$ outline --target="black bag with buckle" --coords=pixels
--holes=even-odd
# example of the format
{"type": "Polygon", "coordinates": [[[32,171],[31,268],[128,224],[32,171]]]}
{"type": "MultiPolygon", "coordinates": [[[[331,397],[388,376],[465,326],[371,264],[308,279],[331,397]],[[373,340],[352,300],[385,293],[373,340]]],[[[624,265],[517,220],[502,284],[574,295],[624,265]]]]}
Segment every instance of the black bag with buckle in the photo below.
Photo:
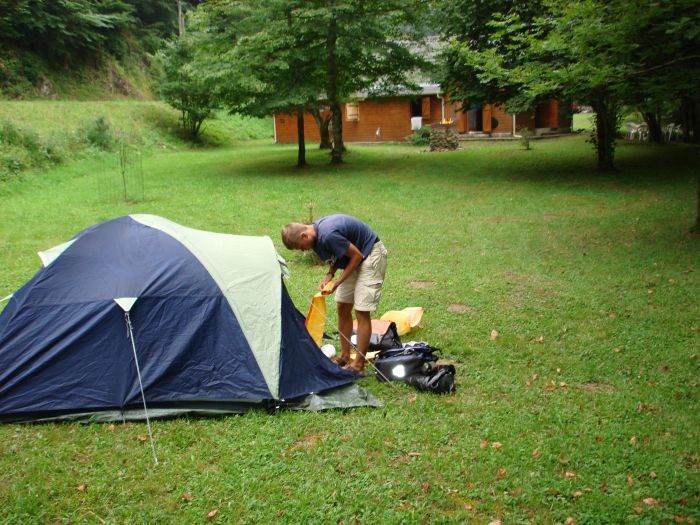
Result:
{"type": "Polygon", "coordinates": [[[456,371],[454,365],[444,364],[437,364],[438,356],[434,354],[440,351],[424,342],[409,342],[400,347],[380,351],[374,363],[377,379],[381,381],[402,381],[413,386],[419,390],[437,393],[449,393],[455,391],[454,375],[456,371]]]}
{"type": "Polygon", "coordinates": [[[436,393],[450,393],[455,391],[454,377],[456,371],[454,366],[449,364],[436,365],[429,374],[415,374],[405,378],[405,382],[415,387],[420,390],[436,393]]]}
{"type": "Polygon", "coordinates": [[[412,342],[404,344],[402,347],[380,351],[374,364],[377,374],[377,378],[382,381],[388,381],[403,380],[407,377],[416,374],[426,374],[430,372],[438,358],[434,353],[438,350],[423,342],[412,342]]]}

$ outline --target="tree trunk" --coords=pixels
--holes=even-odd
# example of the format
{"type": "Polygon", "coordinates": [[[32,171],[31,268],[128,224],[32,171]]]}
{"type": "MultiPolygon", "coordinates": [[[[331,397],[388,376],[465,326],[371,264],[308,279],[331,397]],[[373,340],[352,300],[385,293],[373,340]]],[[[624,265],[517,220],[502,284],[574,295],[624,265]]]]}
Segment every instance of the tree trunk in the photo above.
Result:
{"type": "Polygon", "coordinates": [[[332,145],[330,134],[330,126],[331,116],[330,114],[325,117],[322,116],[317,106],[309,106],[309,111],[312,115],[319,129],[320,142],[319,149],[331,149],[332,145]]]}
{"type": "Polygon", "coordinates": [[[297,110],[297,122],[298,144],[298,152],[297,167],[301,168],[306,166],[305,153],[305,145],[304,122],[304,109],[301,105],[297,110]]]}
{"type": "Polygon", "coordinates": [[[649,111],[651,112],[643,112],[642,114],[644,119],[648,126],[649,130],[649,138],[650,142],[659,144],[663,142],[663,132],[661,127],[660,120],[657,113],[649,111]]]}
{"type": "Polygon", "coordinates": [[[691,96],[684,96],[681,100],[681,124],[683,137],[681,138],[685,142],[700,143],[700,98],[696,98],[691,96]]]}
{"type": "Polygon", "coordinates": [[[597,155],[597,166],[600,171],[615,171],[614,160],[616,129],[618,118],[618,109],[616,104],[610,100],[609,96],[605,95],[600,95],[593,100],[592,105],[595,112],[595,133],[592,137],[592,141],[596,149],[597,155]]]}
{"type": "Polygon", "coordinates": [[[181,0],[177,0],[177,7],[178,29],[178,34],[181,38],[184,35],[185,31],[184,18],[182,9],[181,0]]]}
{"type": "Polygon", "coordinates": [[[328,98],[331,112],[331,116],[333,141],[331,153],[331,164],[338,164],[343,162],[342,157],[344,149],[342,137],[342,114],[337,91],[338,67],[336,59],[337,29],[337,24],[334,7],[335,0],[330,0],[331,16],[327,37],[327,49],[328,98]]]}
{"type": "Polygon", "coordinates": [[[700,175],[698,178],[697,203],[696,216],[696,221],[694,229],[694,231],[699,232],[700,232],[700,175]]]}

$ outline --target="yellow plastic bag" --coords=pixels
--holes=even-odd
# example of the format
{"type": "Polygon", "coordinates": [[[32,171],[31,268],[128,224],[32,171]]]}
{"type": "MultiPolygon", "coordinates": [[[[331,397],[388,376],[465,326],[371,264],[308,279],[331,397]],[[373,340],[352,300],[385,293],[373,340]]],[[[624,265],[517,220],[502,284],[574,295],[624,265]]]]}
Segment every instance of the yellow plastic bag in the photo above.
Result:
{"type": "Polygon", "coordinates": [[[386,321],[393,321],[396,325],[399,336],[402,336],[408,333],[419,324],[419,323],[425,310],[421,307],[411,307],[398,311],[388,311],[382,315],[380,319],[386,321]]]}
{"type": "MultiPolygon", "coordinates": [[[[313,296],[306,318],[305,327],[319,348],[321,344],[327,316],[326,301],[326,296],[319,292],[313,296]]],[[[329,290],[332,286],[332,282],[326,285],[326,289],[329,290]]]]}

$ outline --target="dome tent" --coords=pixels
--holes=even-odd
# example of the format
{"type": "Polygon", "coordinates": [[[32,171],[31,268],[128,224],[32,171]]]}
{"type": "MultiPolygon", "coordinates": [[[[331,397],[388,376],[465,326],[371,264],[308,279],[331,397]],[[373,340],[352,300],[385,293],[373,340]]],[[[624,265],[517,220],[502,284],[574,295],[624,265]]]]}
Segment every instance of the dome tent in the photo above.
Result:
{"type": "Polygon", "coordinates": [[[0,315],[0,421],[61,419],[65,418],[104,421],[194,413],[234,413],[261,406],[285,406],[314,409],[379,404],[373,397],[352,383],[360,377],[337,366],[320,352],[304,327],[304,316],[295,308],[282,282],[283,265],[269,237],[236,236],[190,229],[154,215],[131,215],[99,223],[79,233],[72,240],[39,254],[44,265],[29,282],[14,294],[0,315]]]}

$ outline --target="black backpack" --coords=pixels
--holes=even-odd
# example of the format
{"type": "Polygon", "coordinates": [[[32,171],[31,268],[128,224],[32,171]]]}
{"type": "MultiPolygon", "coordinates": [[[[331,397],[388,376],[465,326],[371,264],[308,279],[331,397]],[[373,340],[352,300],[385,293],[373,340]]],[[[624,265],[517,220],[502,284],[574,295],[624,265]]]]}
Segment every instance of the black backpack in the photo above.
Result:
{"type": "Polygon", "coordinates": [[[436,366],[427,374],[416,374],[406,377],[405,382],[420,390],[436,393],[450,393],[455,391],[454,375],[456,371],[454,366],[449,364],[441,364],[436,366]]]}
{"type": "Polygon", "coordinates": [[[439,393],[449,393],[455,390],[454,380],[455,370],[454,365],[437,365],[438,357],[435,353],[440,351],[424,342],[409,342],[400,347],[380,351],[374,363],[377,379],[381,381],[403,381],[421,390],[439,393]]]}

